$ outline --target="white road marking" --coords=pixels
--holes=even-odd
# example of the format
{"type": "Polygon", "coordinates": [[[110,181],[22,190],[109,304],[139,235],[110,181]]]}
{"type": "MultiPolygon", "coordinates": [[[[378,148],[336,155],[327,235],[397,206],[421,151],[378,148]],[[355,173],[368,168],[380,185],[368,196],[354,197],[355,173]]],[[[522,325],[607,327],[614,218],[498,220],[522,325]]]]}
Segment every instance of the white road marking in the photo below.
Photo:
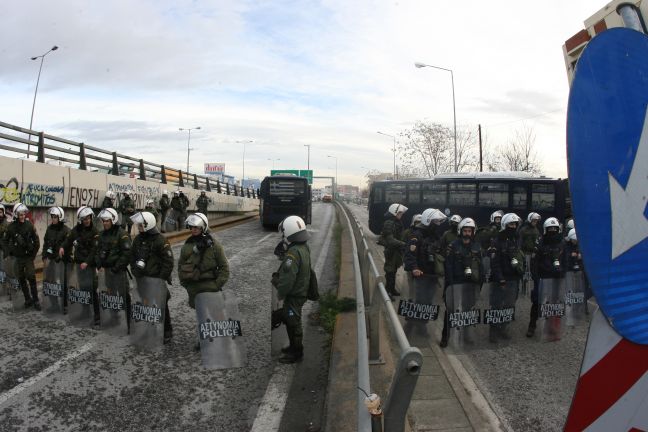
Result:
{"type": "Polygon", "coordinates": [[[66,363],[82,355],[90,350],[95,346],[95,342],[89,342],[87,343],[56,362],[33,377],[6,392],[0,395],[0,407],[2,405],[15,396],[19,394],[62,367],[66,363]]]}
{"type": "Polygon", "coordinates": [[[268,234],[261,239],[256,242],[258,244],[262,243],[264,241],[270,237],[271,236],[275,235],[275,233],[270,233],[268,234]]]}

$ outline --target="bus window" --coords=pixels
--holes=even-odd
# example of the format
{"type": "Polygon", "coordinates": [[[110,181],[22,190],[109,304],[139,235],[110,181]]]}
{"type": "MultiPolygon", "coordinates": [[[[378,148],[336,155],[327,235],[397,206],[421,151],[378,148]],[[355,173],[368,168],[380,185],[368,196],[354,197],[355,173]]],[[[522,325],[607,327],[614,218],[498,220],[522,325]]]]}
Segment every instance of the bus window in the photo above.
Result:
{"type": "Polygon", "coordinates": [[[407,194],[408,192],[407,200],[408,204],[420,204],[421,202],[421,191],[420,193],[421,185],[419,184],[418,184],[411,183],[407,184],[407,194]]]}
{"type": "Polygon", "coordinates": [[[381,185],[375,185],[371,190],[372,197],[372,202],[376,204],[379,204],[384,202],[384,187],[381,185]]]}
{"type": "Polygon", "coordinates": [[[391,184],[387,184],[385,190],[385,200],[390,203],[401,203],[401,204],[406,202],[406,184],[402,183],[393,183],[391,184]]]}
{"type": "Polygon", "coordinates": [[[554,210],[555,204],[555,188],[553,184],[532,184],[532,210],[537,211],[543,210],[547,210],[551,211],[554,210]]]}
{"type": "Polygon", "coordinates": [[[444,183],[424,183],[422,186],[422,198],[423,204],[429,205],[435,207],[442,208],[446,206],[447,185],[444,183]]]}
{"type": "Polygon", "coordinates": [[[504,183],[479,183],[479,206],[487,207],[508,208],[508,184],[504,183]]]}
{"type": "Polygon", "coordinates": [[[525,185],[514,185],[512,192],[512,209],[518,209],[527,210],[527,189],[525,185]]]}
{"type": "Polygon", "coordinates": [[[449,206],[475,206],[476,202],[477,194],[477,189],[475,183],[449,183],[449,206]]]}
{"type": "Polygon", "coordinates": [[[286,180],[272,179],[270,181],[270,196],[282,196],[286,197],[303,195],[305,192],[305,181],[286,180]]]}

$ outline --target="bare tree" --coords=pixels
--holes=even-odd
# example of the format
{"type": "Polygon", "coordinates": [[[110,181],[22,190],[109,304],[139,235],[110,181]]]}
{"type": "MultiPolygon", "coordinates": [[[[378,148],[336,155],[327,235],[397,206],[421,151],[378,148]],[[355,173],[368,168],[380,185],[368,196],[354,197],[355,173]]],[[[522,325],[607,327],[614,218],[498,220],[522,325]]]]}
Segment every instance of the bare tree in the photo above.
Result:
{"type": "Polygon", "coordinates": [[[430,177],[439,173],[452,171],[452,155],[451,151],[452,139],[452,131],[448,128],[437,123],[430,123],[422,121],[417,121],[412,128],[404,131],[399,134],[401,138],[399,146],[402,161],[401,170],[422,177],[430,177]]]}
{"type": "Polygon", "coordinates": [[[485,160],[486,168],[490,171],[521,171],[536,174],[540,174],[542,170],[535,147],[536,134],[532,127],[524,125],[521,129],[516,130],[513,137],[508,140],[507,144],[498,146],[494,151],[487,153],[485,160]]]}
{"type": "Polygon", "coordinates": [[[477,135],[476,130],[466,127],[462,127],[457,132],[457,167],[459,172],[472,171],[479,165],[477,135]]]}

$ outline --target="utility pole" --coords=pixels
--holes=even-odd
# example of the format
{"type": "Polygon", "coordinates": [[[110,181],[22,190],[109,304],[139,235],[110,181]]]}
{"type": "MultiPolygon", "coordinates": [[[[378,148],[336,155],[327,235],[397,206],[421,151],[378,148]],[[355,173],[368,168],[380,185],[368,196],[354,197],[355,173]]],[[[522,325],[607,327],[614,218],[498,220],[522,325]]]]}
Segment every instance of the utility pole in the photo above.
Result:
{"type": "Polygon", "coordinates": [[[480,172],[483,172],[483,163],[482,144],[482,139],[481,126],[479,123],[478,128],[479,148],[479,156],[480,172]]]}

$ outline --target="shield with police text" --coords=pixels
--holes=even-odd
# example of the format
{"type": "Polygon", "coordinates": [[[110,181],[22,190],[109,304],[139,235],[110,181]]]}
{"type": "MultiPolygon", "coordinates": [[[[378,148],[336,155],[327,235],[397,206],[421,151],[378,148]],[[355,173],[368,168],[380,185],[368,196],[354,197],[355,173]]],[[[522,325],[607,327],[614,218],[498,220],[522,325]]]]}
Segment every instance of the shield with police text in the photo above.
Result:
{"type": "Polygon", "coordinates": [[[533,289],[533,278],[531,272],[531,255],[525,255],[525,265],[524,269],[525,269],[522,280],[520,286],[520,295],[523,297],[529,297],[532,289],[533,289]]]}
{"type": "Polygon", "coordinates": [[[7,281],[7,277],[5,261],[4,255],[1,249],[0,252],[0,297],[9,296],[9,291],[7,281]]]}
{"type": "Polygon", "coordinates": [[[568,271],[565,276],[565,324],[569,327],[573,327],[582,324],[586,321],[586,315],[587,303],[585,290],[586,284],[584,273],[581,271],[568,271]]]}
{"type": "Polygon", "coordinates": [[[199,293],[195,299],[195,306],[198,324],[198,335],[200,343],[203,367],[211,369],[224,369],[241,367],[245,366],[247,358],[246,351],[237,299],[231,292],[220,291],[199,293]]]}
{"type": "Polygon", "coordinates": [[[177,231],[180,227],[178,226],[178,222],[179,214],[174,209],[170,209],[166,212],[166,216],[163,221],[163,230],[166,232],[170,232],[177,231]]]}
{"type": "Polygon", "coordinates": [[[92,267],[88,267],[81,269],[79,264],[68,264],[67,296],[68,298],[68,321],[73,324],[82,325],[90,325],[94,323],[94,314],[93,310],[95,269],[92,267]]]}
{"type": "Polygon", "coordinates": [[[49,260],[43,271],[43,277],[42,288],[44,304],[43,305],[43,312],[50,314],[63,314],[64,299],[65,269],[65,264],[61,261],[49,260]]]}
{"type": "Polygon", "coordinates": [[[100,313],[101,327],[109,332],[117,334],[126,334],[128,329],[127,325],[129,300],[129,287],[127,275],[125,271],[112,272],[110,269],[104,269],[98,273],[98,290],[100,313]]]}
{"type": "Polygon", "coordinates": [[[16,272],[15,265],[16,261],[15,258],[10,256],[5,259],[6,277],[6,283],[11,301],[13,310],[17,311],[24,308],[24,304],[25,300],[24,295],[22,292],[18,278],[16,276],[16,272]]]}
{"type": "Polygon", "coordinates": [[[163,345],[165,312],[167,297],[167,289],[166,282],[160,278],[144,277],[138,277],[136,280],[136,286],[132,293],[131,318],[131,343],[139,348],[152,349],[163,345]]]}
{"type": "Polygon", "coordinates": [[[430,335],[428,324],[437,320],[439,315],[443,282],[441,278],[429,275],[422,275],[418,277],[413,277],[412,284],[414,289],[413,296],[407,298],[402,296],[398,304],[397,313],[405,318],[403,329],[413,345],[420,346],[419,336],[427,339],[430,335]]]}
{"type": "Polygon", "coordinates": [[[488,338],[491,343],[502,343],[510,340],[512,336],[510,326],[515,319],[516,305],[519,293],[519,287],[522,281],[518,280],[507,281],[503,284],[494,282],[483,286],[481,296],[484,305],[482,313],[483,330],[488,333],[488,338]]]}
{"type": "Polygon", "coordinates": [[[563,318],[565,314],[565,279],[561,278],[554,279],[548,278],[546,279],[540,279],[538,290],[538,320],[537,325],[541,340],[549,342],[560,340],[564,331],[563,318]]]}
{"type": "Polygon", "coordinates": [[[482,322],[479,293],[479,285],[474,283],[451,284],[446,290],[447,325],[449,346],[458,351],[462,351],[474,348],[476,343],[481,339],[478,334],[481,329],[480,323],[482,322]]]}

